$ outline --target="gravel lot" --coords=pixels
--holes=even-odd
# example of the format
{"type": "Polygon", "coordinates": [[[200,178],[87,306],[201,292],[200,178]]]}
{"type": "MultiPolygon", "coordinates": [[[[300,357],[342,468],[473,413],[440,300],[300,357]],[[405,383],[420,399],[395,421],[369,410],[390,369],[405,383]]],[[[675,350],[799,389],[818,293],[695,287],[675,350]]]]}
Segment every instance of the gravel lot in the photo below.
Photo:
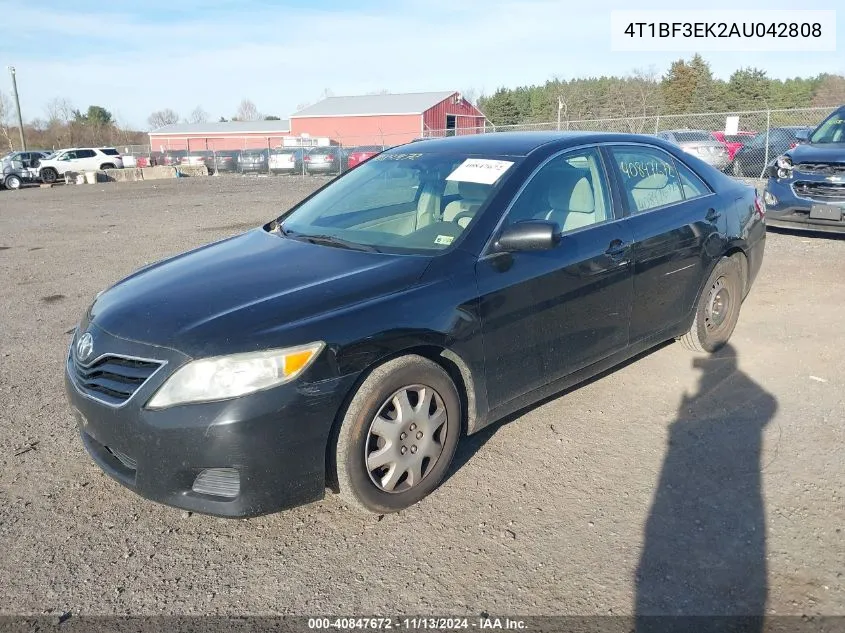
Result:
{"type": "Polygon", "coordinates": [[[845,614],[843,483],[845,479],[845,337],[841,336],[845,295],[845,239],[770,232],[763,271],[745,306],[731,348],[717,358],[697,357],[669,344],[614,372],[463,441],[453,474],[436,493],[412,509],[382,518],[350,516],[335,497],[285,513],[251,520],[229,520],[193,515],[142,500],[102,474],[84,453],[63,395],[62,372],[69,332],[96,292],[144,264],[254,226],[311,191],[315,179],[222,177],[0,192],[0,576],[0,614],[82,613],[87,614],[480,614],[629,614],[635,612],[845,614]]]}

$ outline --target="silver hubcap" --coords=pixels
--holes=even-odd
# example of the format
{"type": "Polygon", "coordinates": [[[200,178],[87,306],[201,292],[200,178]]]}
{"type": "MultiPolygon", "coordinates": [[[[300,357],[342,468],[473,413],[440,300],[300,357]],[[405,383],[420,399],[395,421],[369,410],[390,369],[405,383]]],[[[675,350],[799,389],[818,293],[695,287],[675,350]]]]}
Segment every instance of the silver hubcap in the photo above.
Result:
{"type": "Polygon", "coordinates": [[[441,396],[432,388],[424,385],[411,385],[398,390],[385,401],[370,425],[364,455],[367,471],[372,482],[381,490],[392,493],[402,492],[419,484],[434,467],[442,453],[447,429],[447,413],[441,396]]]}
{"type": "Polygon", "coordinates": [[[707,307],[705,311],[705,324],[708,330],[716,329],[724,323],[730,309],[730,304],[731,298],[723,277],[716,280],[711,288],[707,307]]]}
{"type": "Polygon", "coordinates": [[[17,177],[12,177],[7,180],[7,187],[11,189],[18,189],[20,186],[20,181],[17,177]]]}

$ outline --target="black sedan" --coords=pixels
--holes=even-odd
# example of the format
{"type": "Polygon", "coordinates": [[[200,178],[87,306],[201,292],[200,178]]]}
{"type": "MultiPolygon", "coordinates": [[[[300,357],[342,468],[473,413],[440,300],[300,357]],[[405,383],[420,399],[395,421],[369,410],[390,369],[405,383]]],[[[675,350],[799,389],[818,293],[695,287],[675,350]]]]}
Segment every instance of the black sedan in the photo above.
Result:
{"type": "Polygon", "coordinates": [[[765,239],[764,207],[754,191],[668,143],[646,136],[596,133],[502,133],[420,141],[388,150],[341,176],[264,226],[145,267],[97,295],[72,337],[65,369],[66,388],[85,448],[103,471],[146,498],[194,511],[234,518],[269,513],[322,498],[328,485],[356,509],[380,513],[397,511],[419,501],[439,485],[450,466],[459,438],[674,337],[694,350],[712,352],[727,343],[763,259],[765,239]]]}
{"type": "Polygon", "coordinates": [[[737,177],[746,177],[759,178],[763,176],[766,168],[776,157],[797,146],[800,142],[812,128],[801,126],[772,127],[768,132],[762,132],[753,137],[749,142],[738,149],[734,156],[731,168],[733,175],[737,177]]]}
{"type": "Polygon", "coordinates": [[[845,105],[829,116],[810,134],[801,136],[802,143],[778,156],[769,170],[764,196],[771,226],[812,231],[845,233],[845,105]]]}

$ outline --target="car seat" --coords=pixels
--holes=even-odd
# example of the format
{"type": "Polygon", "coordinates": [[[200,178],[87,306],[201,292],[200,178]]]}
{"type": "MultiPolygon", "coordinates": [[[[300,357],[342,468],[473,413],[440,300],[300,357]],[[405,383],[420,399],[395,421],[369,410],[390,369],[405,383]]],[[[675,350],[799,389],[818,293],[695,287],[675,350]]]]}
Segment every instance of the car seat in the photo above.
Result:
{"type": "Polygon", "coordinates": [[[458,191],[460,198],[452,201],[447,204],[443,213],[442,220],[449,222],[454,221],[460,214],[469,214],[459,219],[457,223],[461,228],[465,228],[486,199],[490,188],[489,185],[463,181],[458,183],[458,191]]]}
{"type": "Polygon", "coordinates": [[[547,194],[547,200],[550,210],[543,215],[544,219],[556,222],[564,232],[593,224],[604,219],[597,217],[595,195],[589,179],[589,172],[571,167],[566,169],[556,170],[550,179],[547,194]]]}

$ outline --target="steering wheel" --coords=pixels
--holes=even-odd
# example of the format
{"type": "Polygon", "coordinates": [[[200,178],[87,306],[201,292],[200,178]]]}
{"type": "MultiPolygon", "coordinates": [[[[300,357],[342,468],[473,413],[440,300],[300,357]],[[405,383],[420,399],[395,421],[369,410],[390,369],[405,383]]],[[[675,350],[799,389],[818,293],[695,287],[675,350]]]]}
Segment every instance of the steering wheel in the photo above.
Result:
{"type": "Polygon", "coordinates": [[[475,212],[465,211],[457,214],[452,220],[453,223],[458,224],[462,229],[466,227],[464,225],[460,225],[460,220],[465,218],[471,221],[471,219],[475,216],[475,212]]]}

